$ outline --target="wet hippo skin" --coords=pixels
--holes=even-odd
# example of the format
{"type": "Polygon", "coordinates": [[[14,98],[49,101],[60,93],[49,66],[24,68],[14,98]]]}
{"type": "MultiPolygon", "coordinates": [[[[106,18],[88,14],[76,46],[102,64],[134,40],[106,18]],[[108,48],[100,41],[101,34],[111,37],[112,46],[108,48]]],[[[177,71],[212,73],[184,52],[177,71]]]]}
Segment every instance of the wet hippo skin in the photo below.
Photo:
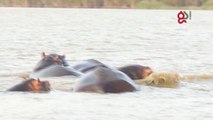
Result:
{"type": "Polygon", "coordinates": [[[87,73],[79,79],[75,86],[74,87],[74,91],[77,92],[88,92],[107,93],[117,93],[128,92],[132,92],[138,90],[139,88],[128,76],[121,72],[117,70],[113,70],[108,68],[103,67],[99,67],[94,70],[87,73]]]}
{"type": "Polygon", "coordinates": [[[73,68],[81,72],[85,73],[89,71],[93,70],[98,67],[104,67],[108,68],[108,66],[104,64],[97,60],[93,59],[87,59],[89,60],[85,60],[78,63],[72,66],[72,68],[73,68]]]}

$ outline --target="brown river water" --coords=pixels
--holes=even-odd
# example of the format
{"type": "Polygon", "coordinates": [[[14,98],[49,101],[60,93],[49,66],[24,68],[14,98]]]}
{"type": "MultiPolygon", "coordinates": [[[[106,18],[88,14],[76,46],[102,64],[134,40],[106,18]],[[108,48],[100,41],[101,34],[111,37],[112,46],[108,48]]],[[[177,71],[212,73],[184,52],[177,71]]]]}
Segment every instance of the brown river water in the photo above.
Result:
{"type": "Polygon", "coordinates": [[[163,120],[167,119],[174,120],[213,120],[213,79],[206,80],[196,79],[192,81],[181,81],[180,87],[175,89],[154,87],[141,85],[141,91],[132,93],[112,94],[80,93],[75,93],[71,92],[72,85],[77,79],[73,77],[44,78],[41,80],[49,80],[52,84],[54,89],[48,93],[28,93],[6,92],[4,91],[23,80],[18,75],[30,72],[40,59],[40,52],[66,54],[66,57],[71,65],[85,59],[96,59],[113,66],[120,66],[130,64],[138,64],[150,66],[155,71],[160,72],[177,73],[181,75],[195,74],[193,75],[213,74],[213,11],[192,11],[192,19],[185,24],[181,25],[177,23],[177,16],[178,10],[133,10],[123,9],[119,10],[113,9],[60,9],[48,8],[44,9],[40,8],[0,8],[0,82],[0,119],[3,120],[104,120],[163,120]]]}

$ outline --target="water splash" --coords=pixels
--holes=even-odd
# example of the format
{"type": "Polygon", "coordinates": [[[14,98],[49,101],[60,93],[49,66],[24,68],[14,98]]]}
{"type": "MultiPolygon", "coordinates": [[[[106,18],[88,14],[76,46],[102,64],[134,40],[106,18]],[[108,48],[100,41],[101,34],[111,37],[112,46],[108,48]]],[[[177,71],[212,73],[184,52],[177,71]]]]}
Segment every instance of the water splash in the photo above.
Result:
{"type": "Polygon", "coordinates": [[[135,82],[139,84],[143,84],[151,86],[160,87],[175,88],[177,88],[179,85],[180,76],[178,74],[174,73],[154,73],[152,74],[146,78],[141,80],[136,80],[135,82]]]}
{"type": "Polygon", "coordinates": [[[192,81],[193,80],[213,80],[213,75],[209,74],[192,75],[182,75],[182,76],[176,73],[154,73],[152,74],[148,77],[144,79],[134,81],[139,84],[143,84],[151,86],[160,87],[172,88],[176,88],[180,86],[180,80],[192,81]]]}

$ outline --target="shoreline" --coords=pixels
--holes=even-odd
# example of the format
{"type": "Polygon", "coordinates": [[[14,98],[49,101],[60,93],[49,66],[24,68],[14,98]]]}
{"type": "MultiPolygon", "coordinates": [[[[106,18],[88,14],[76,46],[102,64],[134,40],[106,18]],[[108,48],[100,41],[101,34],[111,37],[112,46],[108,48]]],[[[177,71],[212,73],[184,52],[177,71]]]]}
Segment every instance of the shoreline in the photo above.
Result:
{"type": "Polygon", "coordinates": [[[213,0],[181,0],[183,1],[177,0],[0,0],[0,7],[22,7],[26,8],[30,7],[37,8],[95,8],[114,9],[164,9],[169,10],[178,9],[183,10],[181,9],[190,10],[213,10],[213,0]]]}
{"type": "Polygon", "coordinates": [[[93,7],[94,8],[86,7],[18,7],[20,6],[14,7],[10,7],[6,6],[4,7],[0,7],[0,9],[3,8],[27,8],[31,9],[31,8],[35,9],[33,8],[38,9],[42,8],[46,9],[50,9],[54,8],[59,9],[92,9],[90,10],[95,9],[101,9],[99,10],[103,9],[105,10],[109,9],[124,10],[195,10],[212,11],[213,9],[206,9],[194,8],[192,9],[184,7],[183,8],[177,7],[171,8],[173,9],[169,8],[170,9],[166,8],[159,8],[161,9],[155,8],[113,8],[115,7],[109,8],[104,8],[106,7],[101,8],[97,8],[93,7]]]}

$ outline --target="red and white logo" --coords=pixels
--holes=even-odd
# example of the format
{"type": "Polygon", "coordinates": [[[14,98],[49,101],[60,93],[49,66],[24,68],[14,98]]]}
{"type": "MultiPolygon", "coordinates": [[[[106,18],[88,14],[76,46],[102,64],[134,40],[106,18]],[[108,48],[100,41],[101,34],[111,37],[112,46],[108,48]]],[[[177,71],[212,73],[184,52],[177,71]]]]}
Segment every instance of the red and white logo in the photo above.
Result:
{"type": "Polygon", "coordinates": [[[180,11],[177,15],[179,25],[180,24],[187,23],[187,20],[191,20],[191,11],[188,12],[188,13],[185,11],[180,11]]]}

